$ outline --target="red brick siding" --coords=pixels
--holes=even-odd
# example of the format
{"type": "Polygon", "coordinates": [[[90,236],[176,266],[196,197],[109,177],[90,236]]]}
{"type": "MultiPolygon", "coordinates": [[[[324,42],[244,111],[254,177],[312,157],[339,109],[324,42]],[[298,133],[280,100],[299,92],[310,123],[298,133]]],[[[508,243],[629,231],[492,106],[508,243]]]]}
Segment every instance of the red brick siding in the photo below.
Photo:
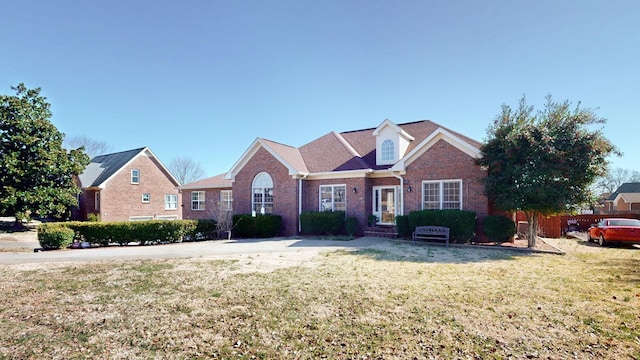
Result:
{"type": "Polygon", "coordinates": [[[182,210],[182,219],[216,219],[219,212],[219,208],[220,194],[221,190],[231,190],[231,188],[225,189],[215,189],[182,190],[182,202],[181,206],[182,210]],[[191,210],[191,193],[194,191],[205,191],[205,210],[191,210]]]}
{"type": "Polygon", "coordinates": [[[234,204],[234,214],[251,214],[252,210],[252,184],[253,180],[257,174],[264,172],[270,175],[273,181],[274,188],[273,199],[273,214],[282,216],[283,226],[282,235],[288,236],[297,234],[298,228],[298,180],[294,179],[290,176],[286,167],[268,152],[261,147],[236,176],[233,184],[234,204]]]}
{"type": "MultiPolygon", "coordinates": [[[[100,215],[101,221],[128,221],[130,216],[177,216],[178,220],[182,218],[180,207],[181,197],[175,185],[156,160],[144,155],[139,155],[127,166],[123,168],[105,183],[105,188],[100,191],[100,215]],[[164,197],[165,193],[178,195],[178,210],[164,210],[164,197]],[[131,169],[140,169],[140,179],[139,184],[131,184],[131,169]],[[142,193],[150,193],[150,203],[142,203],[142,193]]],[[[87,191],[88,211],[92,212],[94,195],[87,191]]]]}
{"type": "Polygon", "coordinates": [[[463,192],[463,210],[474,211],[477,215],[476,233],[481,238],[483,234],[481,227],[482,222],[489,212],[489,202],[484,193],[484,185],[482,180],[487,173],[478,166],[473,158],[446,142],[441,140],[428,150],[419,158],[407,167],[407,173],[403,178],[408,181],[404,186],[405,191],[404,195],[405,215],[411,211],[422,209],[422,180],[431,180],[462,179],[463,192]],[[406,192],[408,186],[412,186],[412,192],[406,192]]]}
{"type": "Polygon", "coordinates": [[[317,180],[303,181],[303,211],[319,211],[319,194],[320,186],[326,185],[346,184],[346,216],[355,216],[358,220],[360,225],[366,224],[366,219],[371,210],[371,190],[369,185],[369,179],[362,177],[360,178],[337,179],[317,180]],[[357,191],[354,193],[354,187],[357,191]]]}

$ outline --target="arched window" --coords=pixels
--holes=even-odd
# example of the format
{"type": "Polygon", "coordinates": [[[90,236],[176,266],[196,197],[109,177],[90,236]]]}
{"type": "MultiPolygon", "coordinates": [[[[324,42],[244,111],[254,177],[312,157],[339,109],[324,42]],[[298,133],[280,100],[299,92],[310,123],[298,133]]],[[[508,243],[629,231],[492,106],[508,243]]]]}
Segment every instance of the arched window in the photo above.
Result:
{"type": "Polygon", "coordinates": [[[273,211],[273,182],[271,176],[264,172],[262,172],[255,176],[252,185],[252,209],[255,214],[271,214],[273,211]]]}
{"type": "Polygon", "coordinates": [[[395,160],[394,151],[394,142],[391,140],[384,140],[381,146],[381,160],[384,161],[391,161],[395,160]]]}

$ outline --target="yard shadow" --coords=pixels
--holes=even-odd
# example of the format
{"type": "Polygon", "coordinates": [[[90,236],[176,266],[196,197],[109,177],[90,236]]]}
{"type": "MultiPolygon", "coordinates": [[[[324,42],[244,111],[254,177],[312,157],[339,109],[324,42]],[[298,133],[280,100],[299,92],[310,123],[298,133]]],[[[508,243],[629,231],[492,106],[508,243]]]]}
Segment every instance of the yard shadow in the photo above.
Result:
{"type": "Polygon", "coordinates": [[[502,260],[513,260],[524,257],[534,256],[537,253],[523,249],[481,247],[473,245],[451,245],[447,247],[436,243],[432,244],[422,243],[416,245],[406,242],[387,241],[379,244],[363,248],[360,248],[347,252],[354,255],[361,256],[380,261],[403,262],[426,263],[455,264],[475,263],[502,260]]]}
{"type": "MultiPolygon", "coordinates": [[[[636,244],[619,243],[615,242],[610,242],[606,244],[604,248],[614,248],[634,250],[640,250],[640,245],[636,244]]],[[[596,242],[590,242],[586,240],[578,239],[579,240],[575,242],[579,245],[589,247],[597,247],[601,248],[601,246],[596,242]]]]}

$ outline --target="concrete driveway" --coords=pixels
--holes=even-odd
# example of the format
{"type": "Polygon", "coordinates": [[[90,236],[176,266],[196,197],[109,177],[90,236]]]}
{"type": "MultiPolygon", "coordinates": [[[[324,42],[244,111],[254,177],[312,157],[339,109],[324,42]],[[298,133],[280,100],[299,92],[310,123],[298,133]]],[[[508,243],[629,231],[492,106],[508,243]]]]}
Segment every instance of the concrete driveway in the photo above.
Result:
{"type": "Polygon", "coordinates": [[[110,260],[123,260],[169,258],[191,258],[228,255],[255,254],[268,253],[319,252],[342,250],[350,250],[366,248],[387,241],[386,239],[370,237],[364,237],[348,241],[316,240],[300,239],[296,238],[272,239],[217,240],[213,241],[193,242],[147,246],[138,246],[134,245],[102,247],[86,249],[67,249],[39,252],[0,252],[0,264],[16,264],[58,262],[84,262],[110,260]]]}

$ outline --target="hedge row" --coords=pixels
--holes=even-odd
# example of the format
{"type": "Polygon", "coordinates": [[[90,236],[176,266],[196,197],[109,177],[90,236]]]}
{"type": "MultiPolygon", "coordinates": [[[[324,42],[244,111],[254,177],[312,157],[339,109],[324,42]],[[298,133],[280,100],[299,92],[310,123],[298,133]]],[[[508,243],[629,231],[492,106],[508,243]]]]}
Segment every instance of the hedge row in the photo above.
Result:
{"type": "Polygon", "coordinates": [[[302,212],[300,216],[301,229],[301,233],[307,235],[336,235],[341,233],[344,231],[345,219],[345,211],[327,211],[317,212],[309,211],[307,212],[302,212]]]}
{"type": "Polygon", "coordinates": [[[453,241],[460,243],[467,242],[472,239],[475,234],[476,223],[477,217],[475,212],[463,210],[421,210],[409,212],[409,215],[396,217],[396,224],[399,235],[403,237],[411,237],[413,230],[418,226],[441,226],[450,228],[450,236],[453,241]]]}
{"type": "Polygon", "coordinates": [[[280,232],[282,225],[282,217],[279,215],[261,215],[253,216],[250,214],[237,214],[233,216],[233,227],[235,236],[242,238],[268,238],[277,236],[280,232]]]}
{"type": "Polygon", "coordinates": [[[96,222],[79,222],[45,223],[38,226],[38,237],[41,247],[48,249],[54,249],[68,247],[73,241],[82,242],[87,242],[93,245],[106,246],[113,244],[124,245],[131,243],[138,243],[139,245],[180,242],[185,238],[194,239],[204,239],[213,238],[216,228],[214,220],[185,220],[163,221],[154,220],[150,221],[124,222],[110,222],[106,223],[96,222]],[[68,234],[72,234],[71,239],[68,238],[68,234]]]}

